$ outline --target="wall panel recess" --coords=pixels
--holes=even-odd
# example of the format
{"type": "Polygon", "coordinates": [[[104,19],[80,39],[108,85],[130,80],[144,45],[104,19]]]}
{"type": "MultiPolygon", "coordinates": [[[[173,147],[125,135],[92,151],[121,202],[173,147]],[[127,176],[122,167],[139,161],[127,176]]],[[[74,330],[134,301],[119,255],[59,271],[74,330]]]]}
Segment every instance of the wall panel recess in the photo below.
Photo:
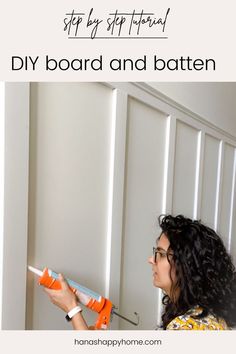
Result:
{"type": "Polygon", "coordinates": [[[224,146],[224,150],[222,168],[221,192],[221,198],[219,218],[219,223],[218,230],[221,236],[225,243],[225,246],[228,247],[230,232],[231,215],[232,197],[234,174],[235,173],[234,166],[234,160],[235,148],[231,145],[225,142],[224,146]]]}
{"type": "MultiPolygon", "coordinates": [[[[147,258],[152,254],[152,248],[158,235],[158,231],[156,223],[157,217],[162,211],[163,188],[164,182],[165,150],[167,127],[167,115],[151,107],[140,101],[130,98],[128,104],[126,156],[125,185],[125,192],[122,253],[121,292],[120,298],[121,302],[120,307],[122,313],[131,318],[134,318],[133,313],[138,312],[140,316],[140,324],[137,329],[151,329],[155,327],[156,323],[158,307],[157,306],[157,291],[152,285],[152,273],[150,265],[147,262],[147,258]]],[[[135,329],[135,327],[124,321],[120,320],[120,329],[135,329]]]]}
{"type": "Polygon", "coordinates": [[[195,203],[195,193],[197,173],[198,157],[198,153],[199,131],[189,125],[177,120],[176,127],[176,141],[175,150],[174,171],[173,196],[173,203],[172,210],[174,215],[181,214],[192,218],[194,217],[195,203]]]}
{"type": "Polygon", "coordinates": [[[202,183],[201,206],[201,213],[200,217],[202,221],[212,228],[214,229],[215,225],[217,209],[216,210],[217,205],[218,173],[219,164],[220,142],[219,140],[207,134],[205,136],[205,145],[204,154],[202,183]]]}
{"type": "MultiPolygon", "coordinates": [[[[112,101],[112,89],[98,83],[32,83],[31,88],[30,145],[30,180],[28,254],[28,264],[41,268],[46,266],[71,278],[99,293],[105,294],[106,282],[106,261],[109,177],[110,172],[112,101]]],[[[50,303],[45,294],[36,284],[36,278],[28,273],[27,304],[27,329],[69,329],[61,311],[50,303]]],[[[95,320],[95,313],[85,310],[85,316],[91,325],[95,320]]]]}

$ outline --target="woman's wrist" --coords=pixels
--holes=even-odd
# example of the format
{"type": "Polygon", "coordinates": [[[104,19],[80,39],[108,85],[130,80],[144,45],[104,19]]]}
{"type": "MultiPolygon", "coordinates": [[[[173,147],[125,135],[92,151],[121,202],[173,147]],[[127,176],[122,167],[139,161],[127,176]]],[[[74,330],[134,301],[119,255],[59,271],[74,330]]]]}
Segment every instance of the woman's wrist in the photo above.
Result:
{"type": "Polygon", "coordinates": [[[83,317],[81,312],[79,312],[75,315],[74,315],[71,321],[73,328],[73,329],[78,330],[87,330],[89,329],[87,324],[83,317]]]}
{"type": "Polygon", "coordinates": [[[66,310],[67,314],[69,312],[74,308],[78,306],[78,302],[75,300],[76,301],[72,301],[71,304],[68,305],[66,310]]]}

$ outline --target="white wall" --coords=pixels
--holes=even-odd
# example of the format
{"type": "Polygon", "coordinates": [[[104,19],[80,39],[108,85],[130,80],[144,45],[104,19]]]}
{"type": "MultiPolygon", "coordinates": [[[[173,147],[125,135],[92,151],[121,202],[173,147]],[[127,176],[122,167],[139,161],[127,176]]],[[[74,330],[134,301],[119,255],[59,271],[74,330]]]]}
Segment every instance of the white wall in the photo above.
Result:
{"type": "Polygon", "coordinates": [[[3,207],[1,215],[0,244],[1,253],[0,258],[1,276],[0,280],[1,320],[1,329],[25,329],[25,316],[26,304],[25,300],[26,288],[27,235],[28,219],[28,165],[29,143],[29,85],[24,83],[10,84],[12,83],[4,83],[4,96],[1,100],[2,108],[4,111],[4,122],[1,122],[1,126],[4,130],[1,133],[1,162],[0,166],[1,184],[4,183],[4,191],[0,193],[1,200],[0,202],[3,207]]]}
{"type": "MultiPolygon", "coordinates": [[[[29,224],[28,263],[39,268],[49,267],[55,271],[60,272],[99,293],[105,294],[106,284],[106,260],[110,164],[111,144],[112,89],[96,83],[79,84],[73,83],[36,83],[31,85],[30,151],[29,206],[29,224]]],[[[33,276],[29,274],[28,281],[27,304],[27,328],[42,329],[60,329],[68,327],[63,315],[50,303],[43,292],[39,289],[33,276]],[[45,313],[49,314],[46,319],[45,313]]],[[[86,316],[90,322],[95,321],[90,311],[86,316]]]]}
{"type": "MultiPolygon", "coordinates": [[[[168,129],[168,115],[148,105],[141,101],[128,97],[127,125],[126,159],[125,180],[125,186],[123,220],[122,265],[120,295],[120,311],[132,317],[133,312],[138,312],[141,319],[141,323],[139,329],[143,329],[147,328],[152,329],[155,323],[158,312],[158,304],[156,296],[156,290],[152,285],[150,275],[150,265],[147,264],[147,258],[150,254],[158,231],[156,225],[156,217],[163,212],[163,199],[165,199],[165,192],[163,186],[165,175],[166,150],[168,129]],[[144,301],[148,306],[142,304],[144,301]]],[[[134,329],[132,325],[123,321],[119,321],[122,329],[134,329]]]]}
{"type": "Polygon", "coordinates": [[[3,252],[4,242],[4,173],[5,167],[4,169],[5,161],[5,118],[5,86],[3,82],[0,82],[0,328],[2,328],[2,305],[3,305],[2,301],[3,283],[3,258],[4,250],[3,252]]]}
{"type": "Polygon", "coordinates": [[[155,88],[165,95],[199,115],[218,127],[221,128],[236,137],[236,82],[229,83],[231,82],[226,83],[222,82],[217,83],[203,82],[205,83],[197,82],[169,83],[149,82],[148,85],[155,88]]]}

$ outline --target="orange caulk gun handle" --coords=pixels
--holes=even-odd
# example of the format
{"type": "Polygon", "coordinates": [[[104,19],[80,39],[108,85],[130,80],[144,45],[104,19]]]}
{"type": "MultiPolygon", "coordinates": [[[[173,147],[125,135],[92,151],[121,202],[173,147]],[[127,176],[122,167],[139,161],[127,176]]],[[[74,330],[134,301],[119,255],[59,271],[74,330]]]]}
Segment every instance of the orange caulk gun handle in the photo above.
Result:
{"type": "Polygon", "coordinates": [[[110,300],[103,297],[102,297],[100,302],[96,301],[96,300],[91,298],[91,299],[87,305],[86,306],[92,310],[97,312],[100,314],[99,315],[95,324],[95,329],[107,329],[109,325],[112,308],[113,306],[110,300]]]}
{"type": "MultiPolygon", "coordinates": [[[[99,313],[99,315],[95,324],[95,329],[107,329],[109,325],[112,308],[113,305],[112,305],[111,301],[103,297],[99,296],[99,300],[94,299],[96,298],[91,297],[89,302],[87,303],[86,307],[98,313],[99,313]]],[[[40,278],[39,279],[39,284],[44,286],[50,289],[59,290],[61,289],[61,285],[59,281],[52,276],[49,272],[48,268],[45,268],[40,278]]],[[[71,290],[75,293],[78,289],[75,288],[70,285],[69,285],[71,290]]],[[[69,280],[69,284],[75,282],[73,282],[69,280]]],[[[53,272],[52,272],[52,274],[57,274],[53,272]]],[[[82,289],[83,287],[79,285],[82,289]]],[[[77,286],[78,284],[75,283],[77,286]]],[[[95,293],[94,293],[94,294],[99,295],[95,293]]],[[[92,291],[90,292],[93,293],[92,291]]]]}
{"type": "MultiPolygon", "coordinates": [[[[61,289],[61,285],[59,281],[59,280],[56,279],[52,277],[49,273],[49,272],[48,268],[44,268],[42,276],[39,279],[39,284],[44,286],[45,287],[50,289],[59,290],[61,289]]],[[[75,294],[76,290],[76,289],[71,287],[70,288],[75,294]]]]}

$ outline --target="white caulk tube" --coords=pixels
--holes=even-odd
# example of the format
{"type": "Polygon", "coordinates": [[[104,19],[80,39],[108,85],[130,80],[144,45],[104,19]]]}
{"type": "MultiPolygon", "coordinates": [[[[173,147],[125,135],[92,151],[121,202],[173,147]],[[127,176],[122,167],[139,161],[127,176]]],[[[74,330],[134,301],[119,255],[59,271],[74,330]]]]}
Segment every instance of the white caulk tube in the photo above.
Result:
{"type": "MultiPolygon", "coordinates": [[[[28,270],[39,276],[39,284],[52,289],[57,289],[57,290],[61,288],[59,281],[58,282],[59,275],[53,271],[47,268],[46,268],[42,271],[38,269],[31,266],[28,266],[28,270]]],[[[80,303],[81,303],[86,306],[88,305],[88,304],[91,300],[91,298],[96,300],[96,301],[100,302],[102,297],[100,295],[93,291],[69,279],[66,279],[66,280],[68,284],[76,295],[80,303]]]]}

